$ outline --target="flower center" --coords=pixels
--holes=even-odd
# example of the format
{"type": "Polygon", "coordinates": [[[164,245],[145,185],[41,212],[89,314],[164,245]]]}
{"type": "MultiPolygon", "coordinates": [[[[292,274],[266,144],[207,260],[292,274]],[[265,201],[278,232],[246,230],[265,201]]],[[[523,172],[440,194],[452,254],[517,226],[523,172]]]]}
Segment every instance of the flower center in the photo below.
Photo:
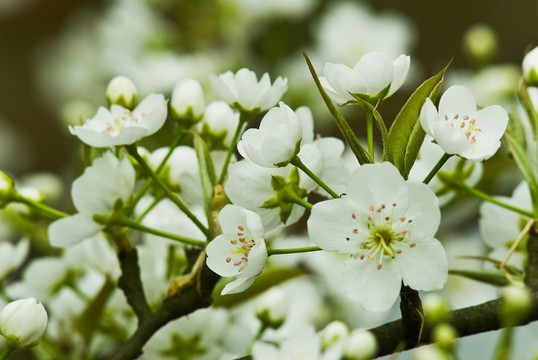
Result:
{"type": "Polygon", "coordinates": [[[231,249],[231,255],[226,258],[226,262],[229,263],[233,261],[233,265],[238,268],[238,272],[242,272],[248,264],[248,260],[249,254],[251,250],[256,244],[255,240],[247,235],[245,235],[245,229],[243,225],[238,225],[237,238],[230,240],[230,244],[235,245],[235,247],[231,249]]]}
{"type": "Polygon", "coordinates": [[[468,140],[470,144],[476,143],[476,133],[481,131],[481,129],[476,127],[476,119],[468,115],[462,115],[456,114],[451,119],[449,115],[445,114],[444,117],[445,121],[450,121],[450,125],[454,128],[459,129],[461,133],[465,135],[468,140]]]}
{"type": "Polygon", "coordinates": [[[132,126],[138,123],[140,119],[139,119],[129,110],[125,109],[124,113],[114,117],[112,121],[106,123],[106,130],[114,136],[118,135],[124,128],[132,126]]]}
{"type": "MultiPolygon", "coordinates": [[[[362,235],[356,227],[352,232],[359,236],[359,248],[357,254],[362,261],[366,257],[370,262],[378,255],[378,263],[377,267],[380,271],[383,266],[383,260],[387,258],[394,259],[397,255],[402,253],[405,247],[413,248],[417,244],[410,241],[410,231],[412,220],[405,217],[397,215],[397,204],[395,203],[388,207],[383,203],[378,207],[370,206],[367,217],[367,231],[362,235]]],[[[352,218],[357,220],[357,216],[353,212],[352,218]]],[[[346,240],[350,240],[349,236],[346,240]]]]}

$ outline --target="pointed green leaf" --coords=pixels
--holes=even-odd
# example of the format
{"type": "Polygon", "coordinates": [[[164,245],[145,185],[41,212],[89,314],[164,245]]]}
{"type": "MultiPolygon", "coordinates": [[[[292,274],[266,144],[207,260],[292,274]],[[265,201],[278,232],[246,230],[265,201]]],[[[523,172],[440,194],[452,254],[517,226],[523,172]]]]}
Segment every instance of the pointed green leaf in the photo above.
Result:
{"type": "Polygon", "coordinates": [[[505,286],[509,285],[509,281],[507,279],[504,271],[500,270],[459,270],[451,269],[448,274],[454,275],[458,275],[470,279],[489,284],[496,286],[505,286]]]}
{"type": "Polygon", "coordinates": [[[407,179],[410,169],[414,163],[421,145],[424,138],[424,132],[420,124],[419,117],[422,107],[428,97],[435,101],[443,81],[443,77],[451,62],[451,60],[445,68],[435,75],[421,84],[410,97],[404,105],[396,117],[389,131],[389,140],[391,144],[394,165],[398,168],[403,177],[407,179]]]}
{"type": "Polygon", "coordinates": [[[373,160],[365,149],[361,144],[346,120],[337,109],[328,95],[323,88],[313,66],[305,52],[303,52],[303,56],[304,56],[317,87],[325,103],[350,147],[360,164],[373,163],[373,160]]]}

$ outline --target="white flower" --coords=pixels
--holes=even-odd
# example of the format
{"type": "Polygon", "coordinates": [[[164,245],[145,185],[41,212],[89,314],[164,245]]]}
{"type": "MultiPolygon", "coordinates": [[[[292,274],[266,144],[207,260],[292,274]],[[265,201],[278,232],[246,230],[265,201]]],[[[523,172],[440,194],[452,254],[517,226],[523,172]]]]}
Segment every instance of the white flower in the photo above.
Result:
{"type": "Polygon", "coordinates": [[[174,88],[171,97],[171,108],[174,115],[178,118],[192,117],[194,121],[198,119],[203,115],[205,107],[204,94],[201,85],[196,79],[187,78],[178,82],[174,88]]]}
{"type": "Polygon", "coordinates": [[[378,349],[377,341],[373,334],[369,331],[360,329],[356,329],[350,334],[346,340],[344,347],[344,358],[351,360],[369,360],[374,358],[377,353],[378,349]]]}
{"type": "Polygon", "coordinates": [[[346,262],[342,272],[343,284],[349,297],[359,302],[364,309],[370,311],[383,311],[389,309],[398,296],[402,282],[416,290],[431,290],[440,289],[447,280],[447,260],[445,251],[439,241],[434,238],[440,222],[440,212],[437,199],[427,185],[420,183],[406,182],[394,166],[388,163],[364,165],[356,169],[351,176],[345,196],[317,203],[313,208],[308,223],[308,232],[312,241],[325,250],[352,255],[351,259],[346,262]]]}
{"type": "Polygon", "coordinates": [[[73,182],[71,193],[74,204],[79,213],[53,222],[48,228],[50,245],[58,247],[67,247],[81,241],[97,235],[102,229],[103,225],[96,223],[92,218],[94,214],[107,214],[111,212],[117,199],[121,199],[125,203],[131,195],[134,189],[135,175],[133,167],[127,157],[119,161],[110,151],[100,158],[96,159],[92,165],[86,168],[83,174],[73,182]]]}
{"type": "Polygon", "coordinates": [[[508,116],[505,110],[499,105],[492,105],[477,111],[475,100],[472,93],[466,88],[462,86],[451,86],[443,95],[439,103],[439,112],[435,107],[432,101],[428,98],[422,108],[420,115],[420,121],[423,128],[428,135],[432,136],[447,154],[457,154],[465,158],[477,161],[487,159],[494,155],[500,145],[500,139],[505,132],[508,121],[508,116]]]}
{"type": "MultiPolygon", "coordinates": [[[[419,152],[419,157],[413,165],[408,177],[410,180],[421,181],[425,178],[442,157],[444,152],[440,146],[432,142],[433,139],[430,136],[426,135],[419,152]]],[[[450,157],[439,171],[450,176],[457,176],[459,180],[471,187],[475,186],[481,178],[483,170],[483,164],[480,162],[472,162],[456,157],[450,157]]],[[[456,193],[448,188],[435,176],[427,185],[437,194],[439,201],[439,206],[442,207],[449,203],[455,197],[456,193]]]]}
{"type": "Polygon", "coordinates": [[[229,277],[235,276],[236,280],[226,285],[222,291],[222,295],[242,292],[252,284],[255,278],[264,268],[267,257],[267,252],[264,238],[265,234],[261,219],[257,214],[235,205],[226,205],[219,214],[219,220],[222,230],[222,234],[213,239],[206,247],[208,267],[216,273],[222,276],[229,277]]]}
{"type": "Polygon", "coordinates": [[[523,73],[525,80],[529,85],[534,87],[538,86],[538,47],[536,47],[525,55],[522,63],[523,73]]]}
{"type": "Polygon", "coordinates": [[[218,76],[211,75],[210,79],[211,85],[218,99],[225,101],[233,107],[238,107],[246,111],[256,113],[266,110],[274,106],[281,98],[284,93],[287,89],[287,79],[278,77],[272,85],[268,73],[263,75],[259,82],[254,72],[245,68],[241,68],[235,75],[230,71],[218,76]]]}
{"type": "Polygon", "coordinates": [[[4,242],[0,243],[0,279],[3,279],[7,275],[14,269],[20,265],[26,257],[28,253],[29,247],[29,239],[21,239],[16,245],[12,245],[12,244],[8,242],[4,242]]]}
{"type": "MultiPolygon", "coordinates": [[[[492,250],[489,257],[502,261],[506,257],[508,250],[517,238],[529,219],[517,213],[488,202],[483,202],[480,208],[479,230],[483,240],[492,250]]],[[[495,198],[505,203],[528,211],[532,211],[532,204],[530,191],[526,182],[522,182],[515,189],[512,197],[496,196],[495,198]]],[[[525,241],[521,244],[512,255],[508,263],[522,268],[524,264],[524,255],[527,251],[524,247],[525,241]]]]}
{"type": "Polygon", "coordinates": [[[127,145],[132,144],[142,138],[155,133],[162,127],[166,119],[167,111],[166,101],[163,95],[159,94],[150,94],[140,102],[140,104],[132,111],[121,106],[117,105],[112,105],[109,110],[101,106],[97,113],[93,118],[88,120],[81,126],[69,126],[69,131],[83,142],[94,147],[110,147],[118,145],[127,145]]]}
{"type": "Polygon", "coordinates": [[[107,100],[110,105],[114,104],[119,105],[128,109],[132,109],[135,103],[137,92],[137,90],[133,82],[128,78],[124,76],[115,76],[109,83],[107,87],[106,94],[107,100]]]}
{"type": "Polygon", "coordinates": [[[258,129],[252,128],[243,133],[242,138],[237,147],[241,155],[259,165],[265,167],[278,167],[287,165],[292,158],[299,152],[303,133],[301,123],[296,113],[284,103],[280,102],[279,107],[271,108],[263,118],[258,129]]]}
{"type": "Polygon", "coordinates": [[[383,53],[373,52],[363,56],[352,69],[342,64],[327,63],[324,67],[324,76],[320,80],[329,95],[341,105],[351,101],[356,101],[354,96],[359,97],[372,103],[382,100],[390,96],[401,87],[405,80],[410,66],[410,57],[405,55],[400,55],[396,60],[392,61],[383,53]]]}
{"type": "Polygon", "coordinates": [[[21,348],[34,345],[40,340],[46,330],[48,318],[47,313],[43,305],[34,298],[27,298],[14,301],[6,305],[0,314],[0,331],[10,345],[21,348]]]}
{"type": "Polygon", "coordinates": [[[212,137],[220,140],[220,142],[214,142],[212,149],[220,148],[219,146],[227,148],[231,145],[234,133],[239,121],[239,113],[235,111],[226,103],[222,101],[212,101],[207,107],[203,117],[199,125],[199,129],[203,136],[209,133],[212,137]]]}

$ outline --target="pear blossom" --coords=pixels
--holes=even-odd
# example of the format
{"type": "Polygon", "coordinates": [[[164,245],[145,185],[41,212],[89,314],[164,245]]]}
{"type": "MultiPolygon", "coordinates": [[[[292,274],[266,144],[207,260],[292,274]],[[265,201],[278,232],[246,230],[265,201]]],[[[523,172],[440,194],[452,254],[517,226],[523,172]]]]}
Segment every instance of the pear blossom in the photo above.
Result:
{"type": "Polygon", "coordinates": [[[267,110],[275,105],[281,98],[287,89],[287,79],[278,77],[271,86],[269,74],[265,73],[258,82],[255,72],[242,67],[235,75],[230,71],[218,76],[211,75],[210,80],[212,88],[217,98],[226,102],[235,108],[238,108],[248,112],[255,113],[267,110]]]}
{"type": "Polygon", "coordinates": [[[396,60],[392,61],[384,54],[379,52],[372,52],[361,57],[361,58],[352,69],[343,64],[335,63],[327,63],[324,67],[324,76],[320,78],[321,83],[331,98],[341,105],[355,101],[357,97],[375,104],[377,101],[381,101],[389,97],[402,86],[407,76],[410,65],[410,57],[405,55],[400,55],[396,60]]]}
{"type": "Polygon", "coordinates": [[[534,87],[538,86],[538,47],[536,47],[525,55],[522,63],[523,75],[528,85],[534,87]]]}
{"type": "Polygon", "coordinates": [[[404,180],[394,166],[388,163],[362,165],[352,173],[345,194],[340,198],[320,202],[314,205],[308,223],[308,232],[312,241],[325,250],[351,255],[350,259],[345,263],[342,272],[342,280],[348,296],[359,303],[366,311],[384,311],[389,309],[396,300],[400,291],[401,282],[417,290],[434,290],[442,288],[447,279],[447,259],[445,251],[440,242],[434,238],[440,222],[440,212],[436,196],[427,185],[404,180]]]}
{"type": "MultiPolygon", "coordinates": [[[[489,255],[489,257],[502,261],[506,256],[510,248],[520,234],[529,219],[517,213],[488,202],[483,202],[480,208],[479,228],[481,237],[486,244],[492,249],[489,255]]],[[[532,211],[532,203],[530,191],[527,182],[521,182],[516,188],[511,197],[501,196],[496,196],[495,198],[510,205],[515,206],[528,211],[532,211]]],[[[526,253],[525,242],[522,242],[512,255],[508,263],[515,266],[522,268],[524,265],[526,253]]]]}
{"type": "Polygon", "coordinates": [[[112,212],[117,199],[121,199],[125,203],[134,191],[135,175],[134,169],[127,156],[120,160],[110,152],[106,152],[103,156],[95,160],[91,166],[87,167],[82,175],[73,182],[71,193],[74,204],[79,213],[53,222],[48,229],[50,245],[58,247],[66,247],[92,237],[100,233],[104,226],[93,221],[93,214],[107,214],[112,212]]]}
{"type": "Polygon", "coordinates": [[[303,133],[301,123],[296,113],[284,103],[280,102],[279,107],[271,108],[263,118],[258,129],[252,128],[244,132],[242,138],[237,147],[241,155],[259,165],[264,167],[285,166],[299,151],[303,133]]]}
{"type": "Polygon", "coordinates": [[[210,141],[206,140],[206,141],[210,143],[212,149],[226,149],[231,146],[231,144],[236,127],[237,128],[239,121],[239,113],[231,108],[226,102],[220,101],[212,101],[206,108],[202,119],[198,124],[198,128],[205,140],[206,139],[210,136],[210,141]]]}
{"type": "Polygon", "coordinates": [[[10,346],[22,348],[35,345],[41,338],[46,330],[48,318],[47,313],[43,305],[34,298],[27,298],[14,301],[6,305],[0,313],[0,332],[6,339],[10,346]]]}
{"type": "Polygon", "coordinates": [[[94,117],[88,120],[82,126],[69,126],[69,131],[83,142],[94,147],[111,147],[119,145],[129,145],[134,143],[142,138],[153,134],[159,130],[163,125],[166,119],[167,113],[167,105],[164,96],[160,94],[150,94],[140,102],[136,108],[132,111],[119,105],[111,105],[110,110],[104,107],[100,107],[94,117]]]}
{"type": "Polygon", "coordinates": [[[4,279],[11,271],[19,266],[27,256],[30,245],[29,239],[22,239],[15,245],[8,242],[0,242],[0,279],[4,279]]]}
{"type": "Polygon", "coordinates": [[[235,205],[226,205],[219,214],[219,222],[222,229],[222,234],[218,236],[209,243],[206,248],[208,267],[216,273],[222,276],[229,277],[235,276],[237,279],[227,284],[222,291],[222,295],[242,292],[254,282],[256,276],[263,270],[267,257],[267,251],[264,238],[265,234],[261,218],[255,213],[235,205]]]}
{"type": "Polygon", "coordinates": [[[447,154],[456,154],[467,159],[478,161],[487,159],[494,155],[500,146],[500,140],[506,129],[508,121],[508,116],[505,110],[499,105],[488,106],[478,111],[474,97],[470,90],[462,86],[451,86],[442,96],[437,110],[429,97],[421,109],[420,120],[423,130],[435,140],[447,154]]]}

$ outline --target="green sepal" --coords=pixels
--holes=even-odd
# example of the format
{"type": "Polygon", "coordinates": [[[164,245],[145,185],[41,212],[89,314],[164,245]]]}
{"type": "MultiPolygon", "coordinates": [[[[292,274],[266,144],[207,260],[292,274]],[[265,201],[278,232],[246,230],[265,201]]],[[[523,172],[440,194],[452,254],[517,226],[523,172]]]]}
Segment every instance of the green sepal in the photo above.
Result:
{"type": "Polygon", "coordinates": [[[280,208],[280,220],[285,224],[290,215],[295,203],[295,199],[299,198],[301,199],[307,196],[307,191],[299,186],[300,179],[300,175],[297,167],[293,167],[287,181],[284,177],[278,176],[272,176],[271,185],[275,192],[275,196],[265,201],[260,207],[268,209],[280,208]]]}
{"type": "MultiPolygon", "coordinates": [[[[372,106],[376,106],[385,99],[390,89],[391,85],[391,83],[390,82],[387,86],[378,93],[374,95],[370,95],[357,93],[351,93],[349,94],[359,102],[354,102],[357,104],[361,105],[365,102],[372,106]]],[[[354,101],[350,101],[348,102],[352,102],[354,101]]]]}
{"type": "Polygon", "coordinates": [[[373,160],[365,148],[361,144],[346,120],[337,109],[328,95],[323,88],[310,60],[304,51],[303,55],[306,61],[312,76],[321,95],[326,105],[343,135],[360,164],[373,163],[373,160]]]}
{"type": "Polygon", "coordinates": [[[227,130],[222,130],[218,132],[214,131],[207,123],[203,123],[200,135],[204,140],[208,149],[211,150],[227,150],[228,148],[224,143],[226,136],[228,132],[227,130]]]}
{"type": "Polygon", "coordinates": [[[537,72],[536,68],[532,67],[528,73],[527,76],[527,80],[526,82],[528,86],[538,87],[538,70],[537,72]]]}
{"type": "Polygon", "coordinates": [[[383,146],[383,160],[393,163],[392,146],[389,138],[389,134],[386,127],[384,120],[380,114],[377,110],[377,106],[374,107],[371,103],[367,101],[360,98],[356,98],[360,105],[364,107],[366,111],[370,111],[372,114],[380,131],[382,136],[383,146]]]}
{"type": "Polygon", "coordinates": [[[225,285],[234,279],[222,279],[218,282],[213,291],[213,307],[221,307],[230,308],[255,297],[268,289],[281,283],[288,280],[305,274],[305,270],[294,267],[276,267],[274,268],[266,268],[261,274],[257,276],[253,284],[246,290],[238,294],[220,295],[225,285]]]}
{"type": "Polygon", "coordinates": [[[290,157],[290,158],[282,162],[272,164],[275,166],[278,167],[284,167],[288,165],[295,157],[300,151],[300,147],[302,139],[300,139],[300,140],[296,142],[295,148],[293,153],[290,157]]]}
{"type": "Polygon", "coordinates": [[[428,97],[434,102],[442,84],[444,75],[452,60],[440,72],[422,83],[409,98],[398,114],[389,130],[389,140],[393,155],[393,163],[400,172],[402,176],[406,179],[418,155],[418,153],[424,139],[425,133],[420,123],[419,117],[422,107],[428,97]]]}

